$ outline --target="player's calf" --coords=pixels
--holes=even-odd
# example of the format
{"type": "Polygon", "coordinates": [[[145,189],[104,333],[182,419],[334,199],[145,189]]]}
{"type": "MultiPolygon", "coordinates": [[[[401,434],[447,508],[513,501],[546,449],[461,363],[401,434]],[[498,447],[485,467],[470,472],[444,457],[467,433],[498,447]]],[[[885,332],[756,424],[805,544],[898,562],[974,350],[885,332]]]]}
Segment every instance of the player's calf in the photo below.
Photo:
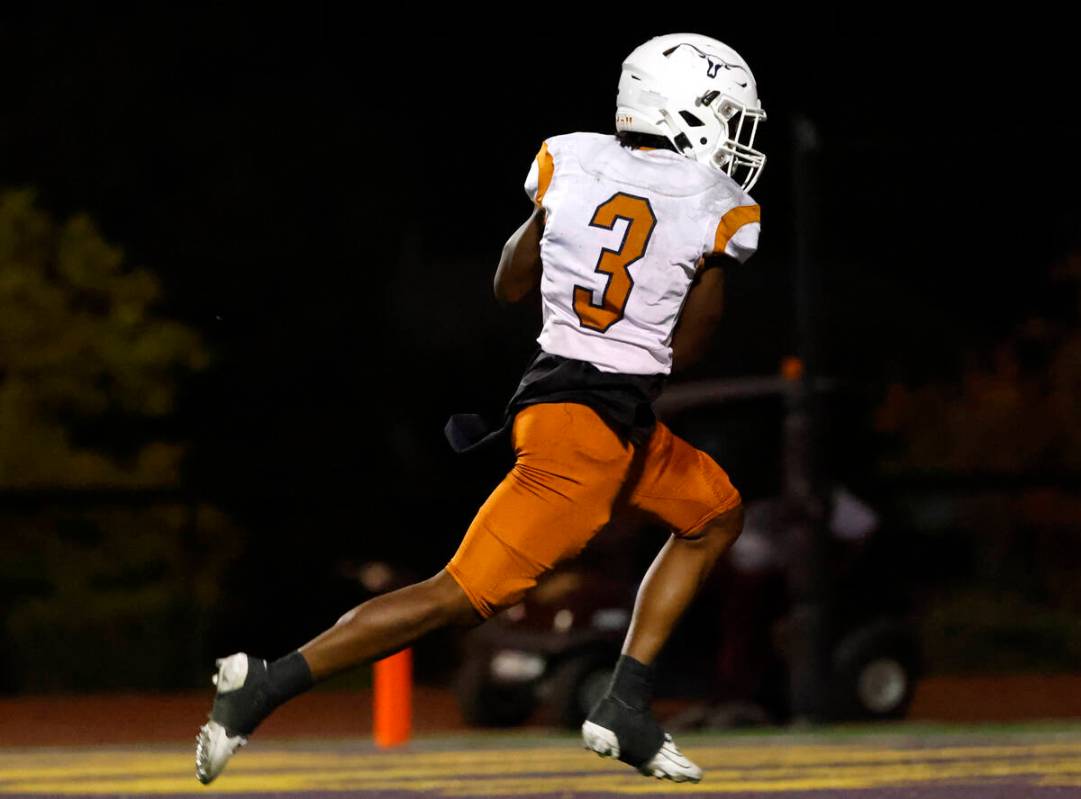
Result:
{"type": "Polygon", "coordinates": [[[214,678],[217,691],[210,719],[198,732],[196,751],[196,775],[205,784],[216,778],[236,751],[247,743],[247,738],[277,706],[306,690],[316,681],[399,650],[428,632],[449,625],[471,626],[482,621],[465,594],[448,573],[442,571],[433,578],[374,598],[343,615],[336,624],[298,651],[271,663],[239,653],[218,662],[219,669],[214,678]]]}

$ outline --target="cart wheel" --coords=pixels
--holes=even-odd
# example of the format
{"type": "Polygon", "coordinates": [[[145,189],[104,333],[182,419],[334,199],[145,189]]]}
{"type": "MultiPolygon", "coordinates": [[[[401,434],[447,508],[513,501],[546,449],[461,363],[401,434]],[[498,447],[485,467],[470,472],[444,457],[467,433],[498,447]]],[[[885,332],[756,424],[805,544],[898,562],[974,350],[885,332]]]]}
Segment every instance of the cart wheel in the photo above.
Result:
{"type": "Polygon", "coordinates": [[[850,719],[896,719],[904,716],[911,701],[918,676],[918,661],[916,645],[906,625],[896,622],[882,621],[856,631],[845,637],[834,652],[834,667],[837,680],[838,716],[850,719]]]}
{"type": "Polygon", "coordinates": [[[556,668],[548,687],[551,710],[555,723],[568,728],[576,728],[580,726],[594,706],[605,694],[611,681],[615,658],[607,654],[593,653],[574,657],[565,661],[556,668]]]}

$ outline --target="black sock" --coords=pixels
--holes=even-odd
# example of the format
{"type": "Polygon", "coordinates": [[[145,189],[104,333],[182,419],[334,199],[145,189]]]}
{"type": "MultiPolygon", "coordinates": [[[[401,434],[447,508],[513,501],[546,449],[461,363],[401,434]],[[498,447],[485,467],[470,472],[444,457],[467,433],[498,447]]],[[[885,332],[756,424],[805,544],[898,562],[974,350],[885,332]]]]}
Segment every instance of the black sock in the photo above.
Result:
{"type": "Polygon", "coordinates": [[[268,664],[267,673],[270,691],[276,706],[308,690],[315,684],[308,664],[299,651],[295,651],[268,664]]]}
{"type": "Polygon", "coordinates": [[[588,720],[615,733],[619,744],[618,759],[637,768],[642,768],[658,751],[664,743],[664,732],[653,716],[649,708],[653,693],[653,668],[642,663],[629,656],[623,655],[618,660],[608,692],[590,713],[588,720]]]}
{"type": "Polygon", "coordinates": [[[650,665],[646,665],[627,655],[621,655],[617,662],[608,693],[630,707],[636,710],[646,710],[649,706],[653,696],[654,668],[650,665]]]}

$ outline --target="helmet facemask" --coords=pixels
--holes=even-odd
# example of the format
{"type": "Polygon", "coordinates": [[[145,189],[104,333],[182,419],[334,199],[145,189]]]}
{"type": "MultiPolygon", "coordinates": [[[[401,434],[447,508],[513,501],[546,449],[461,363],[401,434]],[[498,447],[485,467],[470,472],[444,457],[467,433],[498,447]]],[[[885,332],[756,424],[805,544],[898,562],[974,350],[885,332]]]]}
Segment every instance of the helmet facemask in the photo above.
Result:
{"type": "Polygon", "coordinates": [[[712,154],[713,164],[731,177],[747,192],[753,188],[764,166],[766,158],[763,152],[753,147],[759,123],[767,118],[762,108],[750,108],[735,99],[716,91],[710,91],[701,100],[701,104],[711,109],[720,122],[723,131],[712,154]]]}

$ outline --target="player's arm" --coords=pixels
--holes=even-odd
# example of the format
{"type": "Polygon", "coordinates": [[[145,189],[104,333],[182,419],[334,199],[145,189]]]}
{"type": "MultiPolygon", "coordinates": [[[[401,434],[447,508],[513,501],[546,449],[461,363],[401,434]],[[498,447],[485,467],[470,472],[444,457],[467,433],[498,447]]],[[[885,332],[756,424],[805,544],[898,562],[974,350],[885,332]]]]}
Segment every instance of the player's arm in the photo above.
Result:
{"type": "Polygon", "coordinates": [[[539,286],[542,270],[540,243],[544,229],[545,217],[543,208],[538,206],[522,226],[512,234],[504,246],[494,280],[494,291],[496,299],[503,304],[516,303],[529,296],[531,292],[539,286]]]}
{"type": "Polygon", "coordinates": [[[706,257],[697,271],[672,338],[673,358],[673,372],[684,370],[699,360],[705,352],[722,316],[725,267],[735,261],[727,256],[716,254],[706,257]]]}

